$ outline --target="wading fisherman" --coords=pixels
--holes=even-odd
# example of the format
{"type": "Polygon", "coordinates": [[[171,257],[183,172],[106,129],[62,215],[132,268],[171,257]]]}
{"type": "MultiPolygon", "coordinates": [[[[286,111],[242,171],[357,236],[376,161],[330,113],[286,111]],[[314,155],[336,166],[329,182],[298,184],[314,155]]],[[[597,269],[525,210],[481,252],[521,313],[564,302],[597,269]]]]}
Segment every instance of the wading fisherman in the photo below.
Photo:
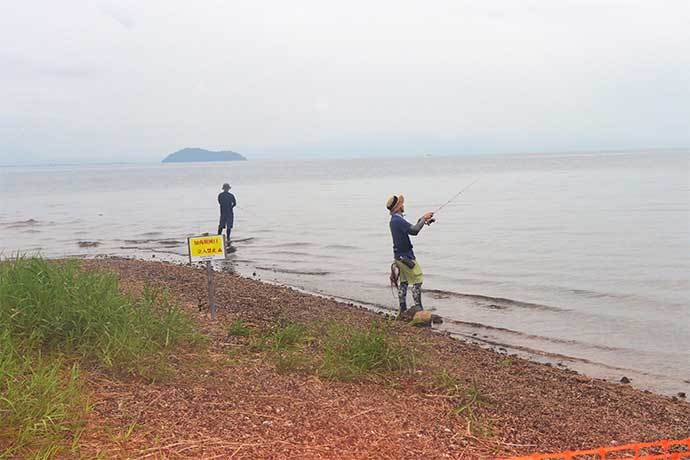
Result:
{"type": "Polygon", "coordinates": [[[226,242],[229,244],[234,221],[234,208],[237,203],[234,195],[229,192],[231,186],[227,183],[223,183],[222,188],[223,192],[218,195],[218,202],[220,206],[220,218],[218,230],[218,234],[222,236],[223,229],[226,228],[226,242]]]}
{"type": "Polygon", "coordinates": [[[433,222],[434,212],[427,212],[413,225],[404,219],[404,197],[400,195],[393,195],[387,200],[386,207],[391,215],[390,226],[393,242],[394,262],[391,268],[391,282],[398,285],[399,308],[401,316],[407,309],[406,301],[408,286],[412,283],[412,295],[415,303],[414,310],[423,310],[421,297],[422,291],[423,275],[421,267],[416,259],[410,239],[410,235],[417,235],[425,225],[433,222]]]}

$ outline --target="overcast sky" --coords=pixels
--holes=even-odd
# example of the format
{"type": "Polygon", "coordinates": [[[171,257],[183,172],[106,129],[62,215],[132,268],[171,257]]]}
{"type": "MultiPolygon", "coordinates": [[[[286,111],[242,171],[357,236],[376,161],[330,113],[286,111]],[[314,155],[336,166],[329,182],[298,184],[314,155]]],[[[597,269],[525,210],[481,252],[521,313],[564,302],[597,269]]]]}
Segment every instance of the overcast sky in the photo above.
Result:
{"type": "Polygon", "coordinates": [[[158,161],[166,154],[186,146],[235,150],[252,157],[302,155],[351,156],[531,152],[690,146],[690,0],[437,0],[257,1],[0,0],[0,163],[80,161],[158,161]]]}

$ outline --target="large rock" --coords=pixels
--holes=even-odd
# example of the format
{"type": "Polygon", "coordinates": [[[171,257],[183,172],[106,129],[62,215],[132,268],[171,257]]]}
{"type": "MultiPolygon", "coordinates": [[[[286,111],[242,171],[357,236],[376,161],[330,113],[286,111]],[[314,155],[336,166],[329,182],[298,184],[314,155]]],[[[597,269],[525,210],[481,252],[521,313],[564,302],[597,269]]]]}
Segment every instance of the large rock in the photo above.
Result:
{"type": "Polygon", "coordinates": [[[430,327],[432,322],[432,316],[431,312],[427,311],[419,311],[414,314],[414,316],[409,324],[419,327],[430,327]]]}

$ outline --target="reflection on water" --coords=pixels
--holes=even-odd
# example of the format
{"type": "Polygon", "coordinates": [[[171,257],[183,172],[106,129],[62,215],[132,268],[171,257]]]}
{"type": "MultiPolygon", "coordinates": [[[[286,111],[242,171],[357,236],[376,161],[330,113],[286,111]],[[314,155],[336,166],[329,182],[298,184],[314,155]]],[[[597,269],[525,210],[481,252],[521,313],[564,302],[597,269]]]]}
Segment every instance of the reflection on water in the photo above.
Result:
{"type": "Polygon", "coordinates": [[[230,181],[238,200],[234,246],[238,251],[217,267],[288,284],[316,292],[394,309],[395,299],[387,284],[392,250],[384,201],[391,193],[404,193],[410,219],[435,208],[477,177],[479,182],[438,214],[438,222],[414,239],[415,250],[425,271],[426,303],[451,320],[444,327],[471,340],[509,345],[508,349],[540,354],[590,370],[583,363],[599,366],[600,374],[614,378],[623,371],[638,378],[632,382],[663,391],[688,391],[690,340],[690,156],[689,152],[635,154],[486,156],[442,158],[177,164],[74,166],[3,168],[0,172],[0,248],[5,257],[17,251],[39,252],[50,257],[106,254],[186,261],[185,237],[217,228],[217,195],[223,182],[230,181]]]}

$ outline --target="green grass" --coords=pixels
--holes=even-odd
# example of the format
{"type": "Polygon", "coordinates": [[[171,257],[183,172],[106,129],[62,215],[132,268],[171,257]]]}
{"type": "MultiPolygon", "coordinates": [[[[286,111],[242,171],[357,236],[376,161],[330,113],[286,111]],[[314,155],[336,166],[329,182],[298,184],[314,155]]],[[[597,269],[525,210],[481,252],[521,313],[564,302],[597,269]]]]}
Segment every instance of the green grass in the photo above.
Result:
{"type": "Polygon", "coordinates": [[[451,395],[456,394],[460,391],[460,383],[458,379],[447,371],[448,370],[443,369],[434,376],[434,389],[443,391],[451,395]]]}
{"type": "Polygon", "coordinates": [[[252,337],[248,346],[254,352],[267,352],[279,373],[289,372],[316,373],[324,378],[344,380],[355,380],[367,377],[380,376],[388,372],[411,369],[414,364],[413,355],[396,339],[389,333],[387,324],[376,322],[366,329],[339,322],[330,323],[325,329],[315,325],[307,325],[291,322],[280,321],[261,336],[252,337]]]}
{"type": "Polygon", "coordinates": [[[192,331],[188,319],[175,307],[169,304],[166,297],[159,291],[147,288],[140,299],[133,299],[120,293],[117,279],[113,274],[81,271],[77,262],[53,263],[37,258],[18,258],[0,264],[0,327],[9,333],[13,340],[24,348],[39,351],[58,352],[79,357],[84,362],[121,373],[139,374],[146,366],[143,359],[168,347],[183,337],[191,337],[192,331]]]}
{"type": "Polygon", "coordinates": [[[490,401],[489,397],[482,393],[478,385],[473,382],[468,386],[462,385],[459,379],[445,369],[435,374],[433,381],[434,390],[443,392],[453,399],[452,413],[464,417],[466,421],[468,432],[476,436],[488,437],[492,435],[492,430],[490,424],[480,416],[480,410],[484,407],[490,405],[490,401]]]}
{"type": "Polygon", "coordinates": [[[276,368],[276,371],[283,374],[292,372],[307,373],[311,371],[313,367],[308,355],[297,350],[291,349],[275,352],[271,355],[276,368]]]}
{"type": "Polygon", "coordinates": [[[413,355],[397,340],[390,334],[385,323],[375,323],[367,328],[361,328],[339,323],[332,323],[328,329],[323,344],[324,353],[320,373],[323,377],[344,380],[354,380],[369,376],[381,375],[388,372],[410,369],[414,366],[413,355]]]}
{"type": "Polygon", "coordinates": [[[454,413],[464,416],[467,422],[468,431],[475,436],[488,437],[493,436],[493,431],[490,424],[479,415],[478,411],[482,408],[488,406],[490,402],[489,398],[484,394],[474,382],[460,394],[460,401],[453,410],[454,413]]]}
{"type": "Polygon", "coordinates": [[[309,334],[309,330],[305,325],[292,322],[280,321],[269,330],[267,334],[253,344],[254,347],[268,352],[279,373],[298,372],[304,372],[309,371],[312,367],[312,357],[306,352],[305,348],[315,340],[309,334]]]}
{"type": "Polygon", "coordinates": [[[18,257],[0,262],[0,458],[26,455],[49,457],[57,455],[67,439],[78,434],[80,421],[86,408],[84,391],[80,382],[80,369],[85,367],[101,369],[112,374],[150,378],[159,375],[166,351],[180,342],[192,343],[198,338],[186,316],[168,301],[164,293],[148,288],[138,300],[121,294],[116,277],[112,274],[81,271],[78,262],[52,263],[37,257],[18,257]]]}
{"type": "MultiPolygon", "coordinates": [[[[53,440],[78,431],[82,417],[87,408],[82,398],[82,386],[79,379],[80,369],[76,363],[70,367],[58,358],[50,359],[40,355],[22,355],[16,348],[8,333],[5,331],[0,333],[0,458],[16,456],[22,447],[33,440],[53,440]],[[3,451],[3,441],[10,441],[3,451]]],[[[41,447],[43,451],[47,449],[54,450],[56,446],[48,444],[41,447]]]]}
{"type": "Polygon", "coordinates": [[[245,337],[250,336],[252,332],[251,328],[246,325],[242,320],[236,320],[228,327],[228,335],[231,336],[245,337]]]}
{"type": "Polygon", "coordinates": [[[268,346],[271,351],[283,351],[293,348],[306,339],[307,331],[307,327],[299,323],[287,322],[285,323],[280,323],[273,328],[267,338],[267,342],[268,346]]]}

